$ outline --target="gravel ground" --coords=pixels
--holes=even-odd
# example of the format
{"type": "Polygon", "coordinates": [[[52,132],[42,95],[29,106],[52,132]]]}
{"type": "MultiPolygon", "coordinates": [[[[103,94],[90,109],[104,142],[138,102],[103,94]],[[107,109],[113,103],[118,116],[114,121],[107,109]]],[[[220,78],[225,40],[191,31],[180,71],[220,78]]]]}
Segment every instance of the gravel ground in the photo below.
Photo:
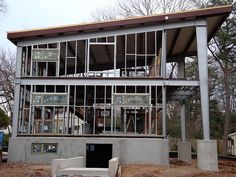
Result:
{"type": "MultiPolygon", "coordinates": [[[[236,161],[224,160],[219,160],[219,172],[210,172],[202,171],[196,168],[196,161],[195,159],[191,165],[179,162],[175,159],[171,159],[171,165],[167,166],[142,165],[123,165],[121,169],[122,177],[203,177],[236,177],[236,161]]],[[[35,165],[23,163],[0,163],[0,177],[51,177],[51,166],[47,165],[39,164],[41,165],[35,165]]]]}

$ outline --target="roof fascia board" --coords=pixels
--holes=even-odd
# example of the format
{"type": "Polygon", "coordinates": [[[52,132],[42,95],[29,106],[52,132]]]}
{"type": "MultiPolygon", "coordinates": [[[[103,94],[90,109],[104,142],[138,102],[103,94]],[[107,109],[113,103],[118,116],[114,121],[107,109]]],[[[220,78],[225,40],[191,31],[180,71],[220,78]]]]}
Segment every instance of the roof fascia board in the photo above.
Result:
{"type": "Polygon", "coordinates": [[[8,39],[12,39],[12,41],[17,40],[15,41],[19,40],[16,38],[33,37],[37,37],[37,35],[43,35],[61,33],[67,33],[78,31],[97,30],[102,29],[106,29],[123,26],[131,26],[139,24],[152,23],[158,22],[161,23],[165,22],[168,20],[177,20],[186,19],[194,17],[195,18],[199,18],[208,16],[214,16],[222,14],[229,14],[232,10],[232,6],[228,5],[229,6],[210,7],[212,8],[199,9],[187,11],[183,11],[171,13],[154,15],[150,16],[138,17],[126,19],[124,19],[94,23],[81,24],[75,25],[77,24],[67,26],[55,27],[49,28],[35,29],[11,32],[8,33],[8,39]]]}
{"type": "Polygon", "coordinates": [[[196,24],[196,20],[187,20],[185,21],[167,22],[162,24],[150,26],[144,26],[132,28],[115,30],[105,31],[97,32],[85,33],[83,34],[69,35],[54,37],[38,39],[32,39],[19,41],[17,42],[17,46],[25,46],[32,45],[49,43],[60,42],[78,40],[82,40],[90,38],[97,38],[107,36],[112,36],[128,34],[146,32],[155,31],[159,31],[171,29],[188,27],[195,26],[196,24]]]}

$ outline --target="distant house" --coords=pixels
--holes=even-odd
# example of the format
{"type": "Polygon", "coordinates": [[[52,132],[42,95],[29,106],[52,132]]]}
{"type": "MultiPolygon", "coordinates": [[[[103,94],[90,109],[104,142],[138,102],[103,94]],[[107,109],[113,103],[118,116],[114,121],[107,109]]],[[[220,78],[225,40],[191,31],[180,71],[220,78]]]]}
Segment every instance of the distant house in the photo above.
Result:
{"type": "Polygon", "coordinates": [[[228,137],[228,151],[229,155],[235,155],[236,157],[236,132],[229,134],[228,137]]]}

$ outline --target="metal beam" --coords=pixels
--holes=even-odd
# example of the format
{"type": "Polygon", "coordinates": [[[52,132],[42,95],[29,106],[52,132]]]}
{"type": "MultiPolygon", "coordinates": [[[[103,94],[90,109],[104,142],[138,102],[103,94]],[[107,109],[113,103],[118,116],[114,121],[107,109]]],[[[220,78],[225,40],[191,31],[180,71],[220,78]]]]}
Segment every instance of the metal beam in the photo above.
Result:
{"type": "Polygon", "coordinates": [[[42,78],[24,78],[18,81],[23,85],[83,85],[96,85],[105,86],[103,85],[110,86],[126,86],[124,85],[132,86],[145,86],[149,85],[154,86],[164,86],[162,85],[170,86],[199,86],[199,81],[195,80],[179,80],[175,79],[171,80],[158,80],[154,78],[150,79],[146,78],[134,78],[130,79],[122,78],[78,78],[64,77],[59,79],[55,78],[55,79],[48,78],[44,78],[40,77],[42,78]]]}
{"type": "Polygon", "coordinates": [[[188,27],[195,26],[195,20],[187,20],[189,21],[173,22],[166,22],[162,24],[150,26],[144,26],[133,28],[123,29],[119,29],[115,30],[105,31],[90,33],[86,33],[74,35],[69,35],[53,37],[49,38],[37,39],[33,39],[18,41],[17,46],[24,46],[42,44],[49,43],[62,42],[67,41],[82,40],[90,38],[97,38],[107,36],[111,36],[128,34],[139,33],[155,31],[160,31],[166,29],[171,29],[188,27]]]}

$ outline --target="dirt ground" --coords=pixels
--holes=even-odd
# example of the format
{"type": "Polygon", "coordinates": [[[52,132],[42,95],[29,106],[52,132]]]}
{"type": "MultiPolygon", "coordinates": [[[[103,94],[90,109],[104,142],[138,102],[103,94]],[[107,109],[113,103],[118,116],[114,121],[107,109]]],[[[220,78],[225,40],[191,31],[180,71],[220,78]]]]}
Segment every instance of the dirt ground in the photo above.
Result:
{"type": "Polygon", "coordinates": [[[122,166],[122,177],[236,177],[236,161],[224,160],[219,160],[219,171],[217,172],[208,172],[200,170],[196,168],[197,164],[196,160],[193,160],[192,164],[181,163],[175,159],[171,159],[170,164],[169,166],[165,166],[139,165],[126,165],[122,166]]]}
{"type": "Polygon", "coordinates": [[[51,166],[47,165],[36,165],[21,163],[1,163],[0,166],[0,177],[51,177],[51,166]]]}
{"type": "MultiPolygon", "coordinates": [[[[207,172],[196,169],[196,163],[195,159],[191,165],[179,162],[175,159],[172,159],[170,166],[164,166],[142,165],[126,165],[122,166],[121,170],[122,174],[122,177],[203,177],[236,177],[236,161],[224,160],[219,160],[219,172],[207,172]]],[[[51,167],[48,165],[36,165],[21,163],[0,163],[0,177],[50,177],[51,173],[51,167]]]]}

